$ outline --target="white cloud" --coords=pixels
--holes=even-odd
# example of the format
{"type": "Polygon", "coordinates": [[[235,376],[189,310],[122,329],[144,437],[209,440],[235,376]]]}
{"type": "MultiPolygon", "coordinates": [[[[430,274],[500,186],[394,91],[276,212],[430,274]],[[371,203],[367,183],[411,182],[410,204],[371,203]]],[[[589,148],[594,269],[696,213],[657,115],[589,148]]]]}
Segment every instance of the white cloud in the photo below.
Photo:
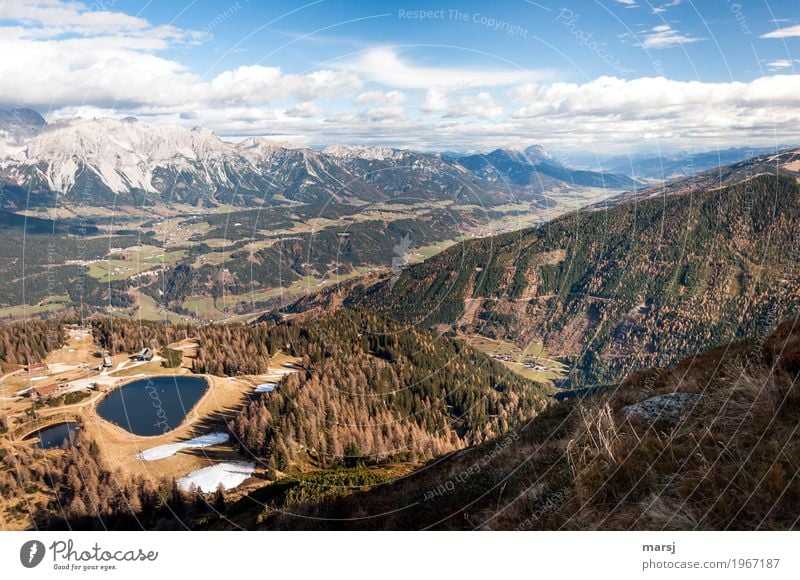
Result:
{"type": "Polygon", "coordinates": [[[449,106],[449,99],[448,92],[442,88],[434,87],[427,90],[425,101],[420,108],[425,112],[437,112],[446,110],[449,106]]]}
{"type": "Polygon", "coordinates": [[[767,63],[767,67],[771,70],[776,70],[789,68],[793,68],[795,63],[800,63],[800,59],[780,59],[767,63]]]}
{"type": "Polygon", "coordinates": [[[681,4],[683,0],[673,0],[660,6],[652,6],[652,14],[662,14],[666,12],[669,8],[677,6],[681,4]]]}
{"type": "Polygon", "coordinates": [[[400,106],[388,106],[384,107],[379,107],[369,108],[358,113],[358,118],[365,121],[374,122],[399,121],[406,119],[406,111],[404,107],[400,106]]]}
{"type": "Polygon", "coordinates": [[[322,114],[322,109],[312,102],[302,102],[304,103],[299,103],[286,111],[286,115],[290,117],[308,118],[318,116],[322,114]]]}
{"type": "Polygon", "coordinates": [[[769,39],[778,39],[792,37],[800,37],[800,24],[787,27],[779,28],[771,32],[761,35],[760,38],[769,39]]]}
{"type": "Polygon", "coordinates": [[[797,141],[796,127],[800,125],[800,75],[772,75],[746,82],[712,83],[675,81],[663,78],[622,79],[613,77],[602,77],[586,83],[528,83],[506,90],[502,94],[485,91],[464,93],[431,91],[430,101],[436,101],[438,114],[415,118],[406,116],[407,105],[341,111],[327,115],[323,123],[313,119],[278,119],[262,123],[220,122],[230,133],[239,130],[251,132],[267,129],[272,133],[309,135],[311,143],[324,144],[339,142],[362,144],[469,150],[540,143],[565,149],[614,151],[627,148],[638,149],[648,142],[657,142],[661,146],[713,147],[752,144],[792,143],[797,141]],[[508,102],[515,104],[510,115],[508,102]]]}
{"type": "MultiPolygon", "coordinates": [[[[251,104],[268,103],[278,99],[293,98],[305,101],[320,97],[342,97],[353,93],[361,88],[361,82],[355,74],[339,71],[320,70],[305,75],[283,74],[279,67],[266,67],[258,65],[240,67],[222,73],[212,80],[206,92],[207,97],[216,102],[234,104],[247,103],[251,104]]],[[[201,84],[202,90],[207,88],[201,84]]]]}
{"type": "MultiPolygon", "coordinates": [[[[53,38],[66,34],[75,34],[87,37],[106,35],[124,35],[130,37],[145,36],[164,40],[196,42],[209,36],[201,31],[185,30],[172,26],[153,26],[145,19],[120,12],[112,12],[99,4],[88,6],[80,2],[66,2],[59,0],[11,0],[0,3],[0,20],[16,21],[24,25],[23,36],[30,38],[53,38]]],[[[109,7],[115,3],[108,2],[109,7]]]]}
{"type": "MultiPolygon", "coordinates": [[[[422,65],[390,49],[374,49],[312,73],[293,74],[269,63],[243,66],[201,77],[184,65],[180,56],[166,58],[168,48],[190,49],[203,35],[173,27],[154,26],[146,20],[111,11],[91,12],[82,4],[43,0],[0,4],[0,73],[0,103],[28,104],[46,114],[49,120],[78,116],[137,116],[148,122],[177,122],[187,125],[202,124],[230,138],[252,135],[266,135],[306,144],[350,143],[467,150],[541,142],[563,148],[596,146],[608,151],[650,139],[668,144],[716,145],[766,142],[795,142],[800,119],[800,75],[775,74],[747,82],[718,83],[684,82],[660,78],[623,79],[605,76],[582,84],[549,81],[548,73],[493,66],[489,68],[422,65]]],[[[649,30],[643,46],[656,49],[694,40],[664,24],[649,30]]],[[[773,71],[792,72],[790,59],[775,59],[767,65],[773,71]]]]}
{"type": "Polygon", "coordinates": [[[601,77],[585,84],[562,83],[546,84],[526,84],[509,91],[510,98],[525,105],[517,113],[517,117],[534,117],[553,114],[584,114],[599,115],[614,114],[626,118],[642,118],[686,115],[694,111],[704,114],[728,108],[738,110],[761,109],[767,117],[778,107],[797,107],[800,102],[800,75],[774,75],[759,78],[749,82],[705,83],[697,81],[677,81],[659,77],[645,77],[631,80],[612,77],[601,77]]]}
{"type": "Polygon", "coordinates": [[[366,51],[354,58],[336,63],[336,68],[358,74],[366,79],[389,87],[403,89],[429,89],[434,87],[456,89],[502,86],[506,86],[539,79],[549,75],[547,71],[492,68],[488,69],[474,68],[443,68],[418,66],[400,58],[394,50],[389,48],[377,48],[366,51]]]}
{"type": "Polygon", "coordinates": [[[452,118],[465,117],[474,117],[486,120],[495,119],[501,116],[503,112],[502,106],[487,92],[483,92],[476,94],[463,96],[453,108],[445,115],[452,118]]]}
{"type": "Polygon", "coordinates": [[[674,29],[669,24],[663,24],[654,27],[646,34],[641,47],[648,49],[661,49],[689,43],[701,41],[706,39],[699,37],[694,37],[680,32],[674,29]]]}
{"type": "Polygon", "coordinates": [[[0,84],[0,102],[24,104],[47,111],[67,106],[83,105],[117,109],[197,110],[212,103],[219,105],[245,105],[268,104],[280,99],[294,99],[304,102],[320,97],[339,97],[356,93],[361,87],[361,80],[354,74],[343,71],[319,70],[304,75],[286,74],[279,67],[245,66],[221,72],[209,81],[194,74],[179,61],[162,57],[158,53],[174,44],[157,29],[138,24],[137,35],[131,36],[125,32],[95,36],[75,36],[71,34],[45,38],[33,37],[28,29],[16,26],[0,26],[0,54],[15,56],[0,59],[0,78],[15,80],[0,84]]]}
{"type": "Polygon", "coordinates": [[[567,141],[574,145],[584,138],[613,147],[626,140],[631,144],[650,139],[672,144],[728,143],[734,144],[760,140],[768,142],[796,142],[796,125],[800,122],[800,75],[774,75],[759,78],[749,82],[712,83],[675,81],[660,77],[627,80],[613,77],[602,77],[584,84],[558,83],[544,85],[528,84],[509,91],[509,97],[523,106],[512,114],[518,128],[527,127],[548,139],[567,141]]]}
{"type": "Polygon", "coordinates": [[[29,25],[52,26],[72,26],[79,27],[87,31],[108,32],[113,31],[148,28],[149,24],[146,20],[121,13],[116,13],[108,11],[90,11],[84,4],[76,2],[63,2],[56,0],[12,0],[0,3],[0,19],[18,21],[29,25]]]}
{"type": "Polygon", "coordinates": [[[403,104],[406,100],[406,94],[400,91],[387,91],[373,90],[371,91],[363,92],[357,96],[355,102],[360,105],[366,104],[387,105],[398,105],[403,104]]]}

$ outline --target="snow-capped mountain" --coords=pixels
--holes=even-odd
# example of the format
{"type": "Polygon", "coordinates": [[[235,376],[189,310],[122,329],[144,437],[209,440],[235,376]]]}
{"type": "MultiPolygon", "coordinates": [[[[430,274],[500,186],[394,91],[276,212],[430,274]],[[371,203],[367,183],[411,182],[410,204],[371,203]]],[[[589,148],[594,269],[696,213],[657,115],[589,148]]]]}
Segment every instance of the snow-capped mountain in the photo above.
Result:
{"type": "Polygon", "coordinates": [[[4,159],[17,157],[24,149],[25,144],[46,124],[45,119],[34,110],[23,108],[14,108],[10,110],[0,110],[0,164],[4,159]]]}
{"type": "MultiPolygon", "coordinates": [[[[353,179],[330,158],[307,149],[295,149],[277,145],[265,139],[251,138],[236,144],[224,141],[208,129],[197,127],[191,129],[168,125],[149,125],[130,118],[122,120],[106,119],[80,119],[44,126],[21,147],[8,145],[2,149],[5,154],[0,162],[0,171],[6,183],[37,192],[50,191],[68,202],[83,196],[85,201],[126,203],[148,199],[152,202],[181,202],[195,204],[231,203],[235,205],[255,205],[278,199],[309,201],[343,195],[342,188],[353,179]]],[[[356,193],[376,194],[354,185],[356,193]]]]}
{"type": "Polygon", "coordinates": [[[520,152],[528,162],[532,164],[546,163],[562,165],[555,157],[553,154],[539,145],[531,145],[520,152]]]}
{"type": "Polygon", "coordinates": [[[2,203],[13,208],[24,197],[26,203],[37,200],[67,204],[76,202],[103,205],[178,203],[209,207],[222,203],[245,206],[288,202],[317,202],[335,200],[361,203],[403,197],[437,200],[450,199],[491,205],[517,199],[541,200],[543,192],[564,177],[549,175],[555,171],[568,171],[539,146],[513,152],[498,150],[489,154],[456,158],[386,147],[358,147],[332,144],[321,151],[286,146],[263,138],[249,138],[235,144],[223,140],[207,128],[144,124],[134,119],[76,119],[48,124],[34,111],[18,109],[0,112],[0,177],[5,195],[2,203]],[[530,179],[534,168],[548,168],[544,179],[530,179]]]}
{"type": "Polygon", "coordinates": [[[351,160],[355,159],[376,160],[386,161],[392,159],[400,159],[411,152],[404,150],[396,149],[388,147],[379,147],[351,146],[340,144],[326,146],[321,152],[332,157],[351,160]]]}
{"type": "Polygon", "coordinates": [[[34,133],[46,125],[45,119],[38,113],[32,109],[22,108],[13,108],[9,110],[0,110],[0,140],[7,142],[13,140],[21,140],[32,137],[34,133]]]}
{"type": "Polygon", "coordinates": [[[78,120],[44,129],[29,141],[22,164],[39,168],[49,187],[64,194],[74,187],[78,173],[86,169],[93,171],[112,192],[119,194],[135,188],[150,193],[157,193],[155,174],[159,168],[169,168],[178,172],[194,172],[205,183],[232,186],[232,181],[226,170],[226,163],[236,155],[235,147],[220,140],[210,131],[199,127],[189,130],[174,126],[151,126],[128,120],[99,119],[95,120],[78,120]]]}

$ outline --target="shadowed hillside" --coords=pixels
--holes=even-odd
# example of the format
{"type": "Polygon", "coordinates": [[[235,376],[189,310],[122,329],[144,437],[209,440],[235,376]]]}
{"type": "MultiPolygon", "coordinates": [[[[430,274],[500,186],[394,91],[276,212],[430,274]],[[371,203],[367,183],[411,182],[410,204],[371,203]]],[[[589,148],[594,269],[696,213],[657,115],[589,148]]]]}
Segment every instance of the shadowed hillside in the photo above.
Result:
{"type": "MultiPolygon", "coordinates": [[[[491,442],[451,454],[391,483],[364,482],[367,491],[338,490],[346,495],[333,500],[267,505],[258,519],[264,529],[650,529],[797,529],[796,506],[800,498],[800,436],[800,396],[797,383],[800,370],[800,320],[785,321],[770,336],[719,347],[668,368],[637,372],[610,394],[554,404],[533,420],[491,442]],[[688,400],[674,417],[663,400],[688,400]],[[661,414],[640,413],[641,408],[659,408],[655,401],[662,401],[661,414]]],[[[237,525],[254,525],[257,510],[253,508],[235,518],[237,525]]],[[[269,486],[255,497],[276,501],[287,496],[269,493],[269,486]]],[[[309,482],[300,481],[294,486],[309,490],[309,482]]],[[[239,507],[254,504],[246,498],[239,507]]]]}

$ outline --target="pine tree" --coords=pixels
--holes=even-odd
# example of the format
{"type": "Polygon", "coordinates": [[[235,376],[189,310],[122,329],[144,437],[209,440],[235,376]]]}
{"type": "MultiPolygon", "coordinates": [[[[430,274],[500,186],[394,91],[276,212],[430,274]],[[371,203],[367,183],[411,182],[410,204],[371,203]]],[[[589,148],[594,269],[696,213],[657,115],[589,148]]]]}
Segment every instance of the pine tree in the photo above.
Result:
{"type": "Polygon", "coordinates": [[[223,486],[220,484],[217,489],[215,493],[214,500],[214,508],[216,512],[220,515],[224,513],[226,505],[225,495],[223,486]]]}

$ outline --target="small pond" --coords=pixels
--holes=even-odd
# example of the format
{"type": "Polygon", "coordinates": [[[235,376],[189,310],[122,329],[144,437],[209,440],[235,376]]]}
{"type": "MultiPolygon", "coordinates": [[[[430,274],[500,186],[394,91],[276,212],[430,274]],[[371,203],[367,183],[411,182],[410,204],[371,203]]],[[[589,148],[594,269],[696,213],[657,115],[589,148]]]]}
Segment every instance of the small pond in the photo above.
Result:
{"type": "Polygon", "coordinates": [[[159,376],[136,380],[110,392],[97,406],[97,412],[99,416],[137,435],[146,436],[158,435],[169,432],[181,424],[190,410],[200,399],[208,388],[208,382],[204,378],[193,376],[159,376]]]}
{"type": "Polygon", "coordinates": [[[69,441],[75,437],[80,429],[79,424],[72,422],[66,422],[48,427],[34,433],[26,437],[26,439],[38,439],[36,447],[43,449],[48,449],[62,447],[69,441]]]}

